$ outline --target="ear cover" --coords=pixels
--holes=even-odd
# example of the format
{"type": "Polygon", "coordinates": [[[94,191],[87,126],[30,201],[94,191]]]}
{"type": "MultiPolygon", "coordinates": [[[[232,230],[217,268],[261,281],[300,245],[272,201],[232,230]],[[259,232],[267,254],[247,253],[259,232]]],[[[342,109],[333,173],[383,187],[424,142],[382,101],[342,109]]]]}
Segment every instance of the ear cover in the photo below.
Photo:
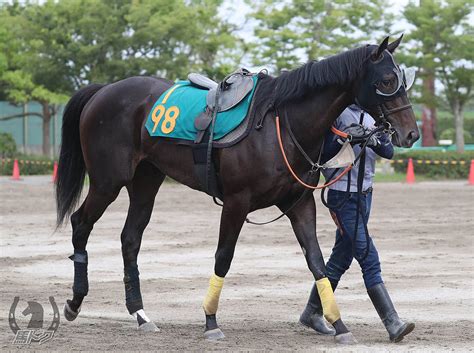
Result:
{"type": "Polygon", "coordinates": [[[374,52],[372,55],[372,60],[377,61],[375,60],[379,59],[385,49],[387,49],[389,37],[387,36],[378,47],[378,49],[374,50],[374,52]]]}
{"type": "Polygon", "coordinates": [[[392,43],[388,44],[387,49],[390,53],[393,53],[397,47],[398,47],[401,42],[404,35],[403,32],[400,37],[392,43]]]}

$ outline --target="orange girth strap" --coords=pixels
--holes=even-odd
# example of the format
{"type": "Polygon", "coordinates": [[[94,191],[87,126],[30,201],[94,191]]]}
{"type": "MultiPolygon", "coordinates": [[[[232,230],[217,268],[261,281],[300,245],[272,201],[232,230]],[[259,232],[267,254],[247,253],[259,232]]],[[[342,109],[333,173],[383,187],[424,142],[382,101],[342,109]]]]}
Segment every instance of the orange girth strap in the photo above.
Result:
{"type": "MultiPolygon", "coordinates": [[[[281,133],[279,117],[277,115],[275,120],[276,126],[277,136],[281,152],[286,165],[289,171],[296,180],[302,185],[307,188],[315,190],[324,188],[333,184],[338,181],[341,177],[351,170],[352,165],[350,165],[344,169],[344,171],[338,175],[335,179],[325,184],[319,186],[317,185],[315,186],[307,184],[298,177],[291,167],[285,153],[281,136],[281,133]]],[[[335,134],[344,138],[348,138],[348,134],[336,129],[337,128],[332,127],[331,130],[335,134]]]]}

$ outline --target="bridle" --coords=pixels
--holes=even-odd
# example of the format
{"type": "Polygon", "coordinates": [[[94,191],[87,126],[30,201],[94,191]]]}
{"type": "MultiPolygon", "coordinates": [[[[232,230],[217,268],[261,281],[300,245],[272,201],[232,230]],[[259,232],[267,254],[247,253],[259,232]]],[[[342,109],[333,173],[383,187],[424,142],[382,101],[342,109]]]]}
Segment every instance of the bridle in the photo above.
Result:
{"type": "MultiPolygon", "coordinates": [[[[402,80],[402,84],[398,85],[397,89],[390,94],[383,93],[376,96],[376,101],[379,103],[374,105],[378,114],[375,119],[376,123],[376,128],[366,135],[360,138],[361,148],[361,152],[355,159],[352,164],[348,165],[336,178],[332,179],[335,176],[337,169],[325,184],[321,185],[312,185],[302,180],[294,171],[289,162],[285,152],[281,135],[280,119],[280,115],[275,105],[271,103],[271,107],[275,110],[275,119],[277,138],[281,153],[288,170],[295,180],[306,189],[300,196],[287,210],[277,217],[267,222],[253,222],[247,218],[245,222],[257,225],[262,225],[271,223],[283,217],[299,203],[306,194],[307,190],[313,190],[322,189],[322,194],[326,188],[339,180],[351,170],[364,154],[365,149],[371,136],[382,131],[391,135],[396,133],[388,119],[389,116],[395,113],[412,108],[411,103],[391,109],[386,107],[385,102],[395,99],[409,89],[414,79],[412,79],[410,84],[407,84],[405,71],[401,71],[399,67],[395,66],[400,73],[397,73],[397,78],[402,80]]],[[[301,146],[294,135],[285,113],[284,116],[288,133],[292,141],[302,155],[311,166],[309,173],[309,180],[314,175],[319,175],[318,173],[323,166],[320,163],[322,152],[322,146],[319,154],[318,161],[314,162],[308,155],[301,146]]],[[[332,126],[331,131],[335,134],[351,142],[355,142],[353,136],[339,130],[332,126]]],[[[355,103],[365,111],[369,112],[374,110],[365,108],[358,98],[355,96],[355,103]]],[[[347,189],[349,191],[349,182],[347,189]]]]}
{"type": "MultiPolygon", "coordinates": [[[[373,105],[377,113],[375,120],[376,128],[371,131],[360,139],[361,151],[351,164],[346,167],[339,175],[334,178],[338,170],[337,168],[323,185],[311,185],[309,182],[314,174],[319,177],[319,170],[325,167],[320,164],[324,140],[321,147],[317,163],[313,161],[304,150],[298,142],[292,131],[290,124],[285,114],[284,116],[288,133],[292,141],[302,155],[311,166],[308,182],[301,180],[290,165],[285,152],[281,135],[280,119],[280,115],[278,111],[275,107],[275,121],[277,138],[281,153],[288,170],[295,180],[305,188],[299,198],[287,209],[277,217],[267,222],[254,222],[246,218],[246,222],[255,225],[264,225],[276,221],[289,213],[305,196],[309,190],[321,189],[321,200],[326,207],[330,208],[324,197],[324,190],[339,180],[353,168],[360,159],[357,186],[357,191],[358,195],[357,199],[356,230],[360,215],[364,218],[361,208],[361,198],[363,182],[363,178],[365,166],[365,150],[372,135],[383,131],[391,135],[396,133],[388,119],[390,115],[412,108],[410,103],[390,109],[386,107],[385,102],[393,100],[405,93],[410,88],[414,81],[414,69],[401,70],[399,66],[395,64],[392,56],[392,61],[395,66],[393,69],[397,77],[397,86],[393,93],[385,93],[376,88],[374,97],[377,104],[373,105]]],[[[353,136],[339,130],[332,126],[331,131],[335,134],[351,142],[355,142],[353,136]]],[[[363,222],[367,244],[365,253],[360,260],[362,261],[368,256],[370,245],[370,239],[367,227],[367,222],[363,222]]],[[[351,174],[349,172],[348,177],[345,199],[335,208],[341,207],[347,200],[350,193],[351,174]]],[[[363,111],[370,112],[374,109],[367,109],[356,96],[355,102],[363,111]]],[[[354,257],[356,257],[354,249],[353,251],[354,257]]],[[[361,123],[363,118],[363,112],[361,118],[361,123]]],[[[352,245],[355,246],[355,240],[352,245]]]]}

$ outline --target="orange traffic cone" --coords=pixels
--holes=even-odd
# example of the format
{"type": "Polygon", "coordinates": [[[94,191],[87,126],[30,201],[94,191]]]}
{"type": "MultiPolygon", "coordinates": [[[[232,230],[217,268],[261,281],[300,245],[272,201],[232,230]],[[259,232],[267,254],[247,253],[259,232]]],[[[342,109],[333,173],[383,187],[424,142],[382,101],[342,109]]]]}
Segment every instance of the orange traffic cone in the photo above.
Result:
{"type": "Polygon", "coordinates": [[[411,184],[415,183],[415,176],[414,171],[413,162],[412,158],[409,158],[408,162],[406,178],[406,182],[409,184],[411,184]]]}
{"type": "Polygon", "coordinates": [[[13,167],[13,171],[12,175],[11,180],[20,180],[20,171],[18,161],[16,158],[14,161],[13,167]]]}
{"type": "Polygon", "coordinates": [[[52,181],[54,184],[57,180],[57,176],[58,164],[55,160],[53,167],[52,181]]]}
{"type": "Polygon", "coordinates": [[[474,185],[474,160],[471,160],[470,169],[468,180],[468,184],[470,185],[474,185]]]}

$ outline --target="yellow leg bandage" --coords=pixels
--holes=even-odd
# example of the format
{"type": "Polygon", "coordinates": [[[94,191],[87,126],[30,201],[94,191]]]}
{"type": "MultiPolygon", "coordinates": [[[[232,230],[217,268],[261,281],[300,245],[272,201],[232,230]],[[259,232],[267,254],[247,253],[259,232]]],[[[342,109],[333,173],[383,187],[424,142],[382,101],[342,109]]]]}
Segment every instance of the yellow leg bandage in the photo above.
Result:
{"type": "Polygon", "coordinates": [[[220,294],[224,283],[224,278],[213,274],[209,281],[209,286],[208,291],[203,303],[203,307],[206,315],[211,315],[216,314],[218,306],[220,294]]]}
{"type": "Polygon", "coordinates": [[[341,318],[341,317],[335,298],[331,285],[328,278],[322,278],[316,282],[317,289],[320,297],[323,310],[324,317],[332,324],[341,318]]]}

